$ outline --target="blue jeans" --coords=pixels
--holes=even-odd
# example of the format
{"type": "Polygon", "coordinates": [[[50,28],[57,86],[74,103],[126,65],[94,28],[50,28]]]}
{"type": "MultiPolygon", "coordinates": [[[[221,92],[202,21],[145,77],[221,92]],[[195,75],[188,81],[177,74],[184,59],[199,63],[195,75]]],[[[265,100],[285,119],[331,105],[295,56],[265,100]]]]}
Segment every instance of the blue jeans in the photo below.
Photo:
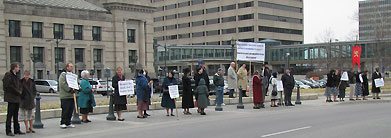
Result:
{"type": "Polygon", "coordinates": [[[222,86],[217,86],[216,91],[216,103],[217,105],[221,105],[223,102],[223,96],[224,92],[223,94],[224,87],[222,86]]]}

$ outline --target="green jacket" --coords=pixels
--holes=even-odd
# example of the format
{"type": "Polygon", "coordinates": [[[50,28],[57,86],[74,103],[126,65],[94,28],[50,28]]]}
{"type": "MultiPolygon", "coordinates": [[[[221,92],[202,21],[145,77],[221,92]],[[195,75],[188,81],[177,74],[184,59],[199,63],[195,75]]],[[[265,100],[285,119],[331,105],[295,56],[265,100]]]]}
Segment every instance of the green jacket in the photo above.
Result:
{"type": "Polygon", "coordinates": [[[206,84],[204,79],[200,79],[199,85],[197,87],[195,91],[195,94],[198,94],[198,101],[197,101],[199,109],[200,108],[205,108],[209,105],[209,101],[207,96],[208,92],[208,89],[206,85],[204,84],[206,84]]]}
{"type": "Polygon", "coordinates": [[[66,80],[66,76],[67,72],[62,72],[59,77],[59,89],[60,99],[69,99],[73,98],[73,94],[70,92],[71,88],[69,88],[69,87],[66,80]]]}
{"type": "Polygon", "coordinates": [[[81,88],[79,89],[78,98],[77,103],[78,101],[78,106],[81,108],[86,108],[93,107],[95,106],[95,102],[93,93],[92,92],[92,88],[88,80],[84,79],[83,78],[80,82],[80,86],[81,88]]]}

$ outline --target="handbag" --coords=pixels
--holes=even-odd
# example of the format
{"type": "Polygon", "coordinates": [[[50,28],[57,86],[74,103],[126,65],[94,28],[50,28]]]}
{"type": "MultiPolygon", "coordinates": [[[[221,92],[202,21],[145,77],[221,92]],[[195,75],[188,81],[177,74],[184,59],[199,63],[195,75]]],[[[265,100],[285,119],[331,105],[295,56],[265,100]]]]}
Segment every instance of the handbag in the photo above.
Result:
{"type": "Polygon", "coordinates": [[[272,96],[277,96],[278,92],[277,94],[277,90],[276,85],[273,85],[272,96]]]}

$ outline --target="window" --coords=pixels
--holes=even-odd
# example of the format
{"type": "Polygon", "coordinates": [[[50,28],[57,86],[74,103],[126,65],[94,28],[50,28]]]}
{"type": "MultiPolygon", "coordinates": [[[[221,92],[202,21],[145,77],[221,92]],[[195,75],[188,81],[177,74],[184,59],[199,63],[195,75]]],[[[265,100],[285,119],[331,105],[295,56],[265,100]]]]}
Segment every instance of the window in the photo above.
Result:
{"type": "Polygon", "coordinates": [[[238,9],[242,8],[253,7],[254,5],[254,1],[250,1],[252,2],[239,3],[238,5],[238,9]]]}
{"type": "Polygon", "coordinates": [[[135,50],[129,50],[128,53],[129,58],[128,56],[129,59],[127,60],[129,60],[129,64],[133,64],[137,62],[137,51],[135,50]]]}
{"type": "Polygon", "coordinates": [[[263,7],[268,8],[281,10],[293,12],[301,13],[303,12],[302,8],[297,7],[289,6],[278,4],[270,3],[268,2],[258,1],[258,5],[259,7],[263,7]]]}
{"type": "Polygon", "coordinates": [[[176,4],[173,4],[165,6],[165,10],[175,9],[176,8],[176,4]]]}
{"type": "Polygon", "coordinates": [[[178,3],[178,8],[189,6],[190,6],[190,1],[185,1],[187,2],[182,2],[178,3]]]}
{"type": "Polygon", "coordinates": [[[156,11],[158,12],[159,11],[164,11],[164,6],[160,6],[162,7],[157,7],[156,11]]]}
{"type": "Polygon", "coordinates": [[[216,1],[220,1],[218,0],[206,0],[206,3],[216,1]]]}
{"type": "Polygon", "coordinates": [[[227,17],[221,18],[221,22],[223,23],[228,22],[236,21],[236,16],[230,16],[232,17],[227,17]]]}
{"type": "Polygon", "coordinates": [[[188,16],[190,16],[190,12],[185,12],[183,13],[178,13],[178,18],[190,17],[188,16]]]}
{"type": "Polygon", "coordinates": [[[101,41],[101,27],[97,26],[93,26],[92,34],[93,40],[94,41],[101,41]]]}
{"type": "Polygon", "coordinates": [[[17,62],[21,63],[22,61],[22,47],[20,46],[10,46],[10,62],[13,63],[17,62]]]}
{"type": "Polygon", "coordinates": [[[214,30],[212,31],[206,31],[206,36],[220,35],[218,34],[220,34],[220,30],[214,30]]]}
{"type": "Polygon", "coordinates": [[[215,49],[215,57],[218,58],[223,58],[224,56],[224,49],[215,49]]]}
{"type": "Polygon", "coordinates": [[[42,47],[33,47],[34,61],[37,62],[43,62],[44,56],[44,48],[42,47]]]}
{"type": "Polygon", "coordinates": [[[207,42],[206,45],[220,45],[220,41],[215,41],[213,42],[207,42]]]}
{"type": "Polygon", "coordinates": [[[20,25],[20,21],[14,20],[9,20],[9,36],[12,37],[20,37],[21,35],[20,25]]]}
{"type": "Polygon", "coordinates": [[[174,25],[170,25],[166,26],[166,29],[164,30],[172,30],[177,29],[177,25],[175,23],[174,25]]]}
{"type": "Polygon", "coordinates": [[[32,37],[35,38],[43,38],[42,31],[43,33],[42,28],[42,24],[44,23],[40,22],[32,22],[32,37]]]}
{"type": "Polygon", "coordinates": [[[238,15],[239,21],[242,20],[254,19],[254,14],[247,14],[243,15],[238,15]]]}
{"type": "Polygon", "coordinates": [[[249,26],[245,27],[240,27],[238,28],[239,32],[247,32],[254,31],[254,27],[252,26],[249,26]]]}
{"type": "Polygon", "coordinates": [[[94,63],[102,63],[102,49],[94,49],[93,54],[93,59],[94,63]]]}
{"type": "Polygon", "coordinates": [[[165,20],[177,19],[175,18],[177,18],[177,14],[172,14],[174,15],[169,15],[165,16],[165,20]]]}
{"type": "Polygon", "coordinates": [[[218,19],[214,19],[206,20],[206,24],[208,25],[212,24],[216,24],[220,23],[220,18],[216,18],[218,19]]]}
{"type": "Polygon", "coordinates": [[[128,29],[127,31],[127,35],[128,43],[135,43],[136,35],[136,30],[134,29],[128,29]]]}
{"type": "Polygon", "coordinates": [[[226,40],[228,41],[222,41],[221,44],[224,45],[231,45],[231,40],[226,40]]]}
{"type": "Polygon", "coordinates": [[[165,39],[164,38],[166,37],[162,36],[159,36],[161,37],[156,37],[154,38],[158,41],[164,41],[165,39]]]}
{"type": "Polygon", "coordinates": [[[236,33],[236,28],[230,28],[228,29],[222,29],[221,35],[222,34],[227,34],[236,33]]]}
{"type": "Polygon", "coordinates": [[[194,32],[196,33],[192,33],[192,37],[194,38],[195,37],[201,37],[205,36],[205,33],[203,32],[194,32]]]}
{"type": "Polygon", "coordinates": [[[204,3],[204,0],[191,0],[191,4],[193,5],[200,4],[204,3]]]}
{"type": "Polygon", "coordinates": [[[220,7],[216,7],[214,8],[206,9],[206,14],[219,12],[220,7]]]}
{"type": "Polygon", "coordinates": [[[264,14],[259,13],[258,16],[259,19],[261,19],[275,21],[284,22],[295,23],[302,24],[303,22],[303,20],[302,19],[287,17],[279,16],[264,14]]]}
{"type": "Polygon", "coordinates": [[[195,21],[197,22],[192,22],[192,27],[200,26],[204,25],[204,21],[195,21]]]}
{"type": "Polygon", "coordinates": [[[54,26],[53,33],[54,31],[54,39],[63,39],[64,37],[64,24],[59,24],[55,23],[54,26]]]}
{"type": "Polygon", "coordinates": [[[64,57],[65,53],[65,48],[55,48],[55,62],[57,63],[61,62],[65,63],[65,57],[64,59],[65,55],[64,57]]]}
{"type": "Polygon", "coordinates": [[[232,5],[221,6],[221,11],[225,11],[232,10],[236,9],[236,4],[232,4],[232,5]]]}
{"type": "Polygon", "coordinates": [[[283,28],[268,27],[266,26],[259,26],[259,30],[258,28],[259,31],[270,32],[280,33],[291,34],[302,35],[302,30],[289,29],[283,28]]]}
{"type": "Polygon", "coordinates": [[[74,25],[74,40],[83,40],[83,26],[81,25],[74,25]]]}
{"type": "Polygon", "coordinates": [[[178,28],[185,28],[190,27],[190,23],[181,23],[183,24],[178,24],[178,28]]]}
{"type": "Polygon", "coordinates": [[[179,39],[190,38],[190,33],[185,33],[187,34],[178,34],[178,37],[179,39]]]}
{"type": "Polygon", "coordinates": [[[177,35],[168,35],[170,36],[166,36],[166,40],[173,40],[177,39],[177,35]]]}
{"type": "Polygon", "coordinates": [[[249,38],[247,39],[239,39],[240,42],[254,42],[254,38],[249,38]]]}
{"type": "Polygon", "coordinates": [[[75,48],[75,63],[84,62],[84,48],[75,48]]]}
{"type": "Polygon", "coordinates": [[[154,27],[154,32],[157,32],[164,31],[164,26],[159,26],[161,27],[154,27]]]}
{"type": "Polygon", "coordinates": [[[198,11],[193,11],[191,12],[192,16],[200,15],[204,14],[204,10],[196,10],[198,11]]]}
{"type": "Polygon", "coordinates": [[[160,16],[162,17],[156,17],[154,18],[154,22],[164,21],[162,20],[164,20],[164,16],[160,16]]]}

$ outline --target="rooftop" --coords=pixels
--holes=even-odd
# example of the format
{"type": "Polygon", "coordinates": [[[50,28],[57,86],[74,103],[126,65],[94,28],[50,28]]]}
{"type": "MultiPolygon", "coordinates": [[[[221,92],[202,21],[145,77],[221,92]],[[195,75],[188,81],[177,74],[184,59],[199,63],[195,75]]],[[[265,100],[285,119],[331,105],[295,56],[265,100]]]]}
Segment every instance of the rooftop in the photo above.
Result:
{"type": "Polygon", "coordinates": [[[32,5],[47,6],[52,7],[56,7],[65,8],[82,10],[95,11],[107,12],[107,10],[103,8],[88,2],[83,0],[5,0],[5,2],[14,3],[27,4],[32,5]]]}

